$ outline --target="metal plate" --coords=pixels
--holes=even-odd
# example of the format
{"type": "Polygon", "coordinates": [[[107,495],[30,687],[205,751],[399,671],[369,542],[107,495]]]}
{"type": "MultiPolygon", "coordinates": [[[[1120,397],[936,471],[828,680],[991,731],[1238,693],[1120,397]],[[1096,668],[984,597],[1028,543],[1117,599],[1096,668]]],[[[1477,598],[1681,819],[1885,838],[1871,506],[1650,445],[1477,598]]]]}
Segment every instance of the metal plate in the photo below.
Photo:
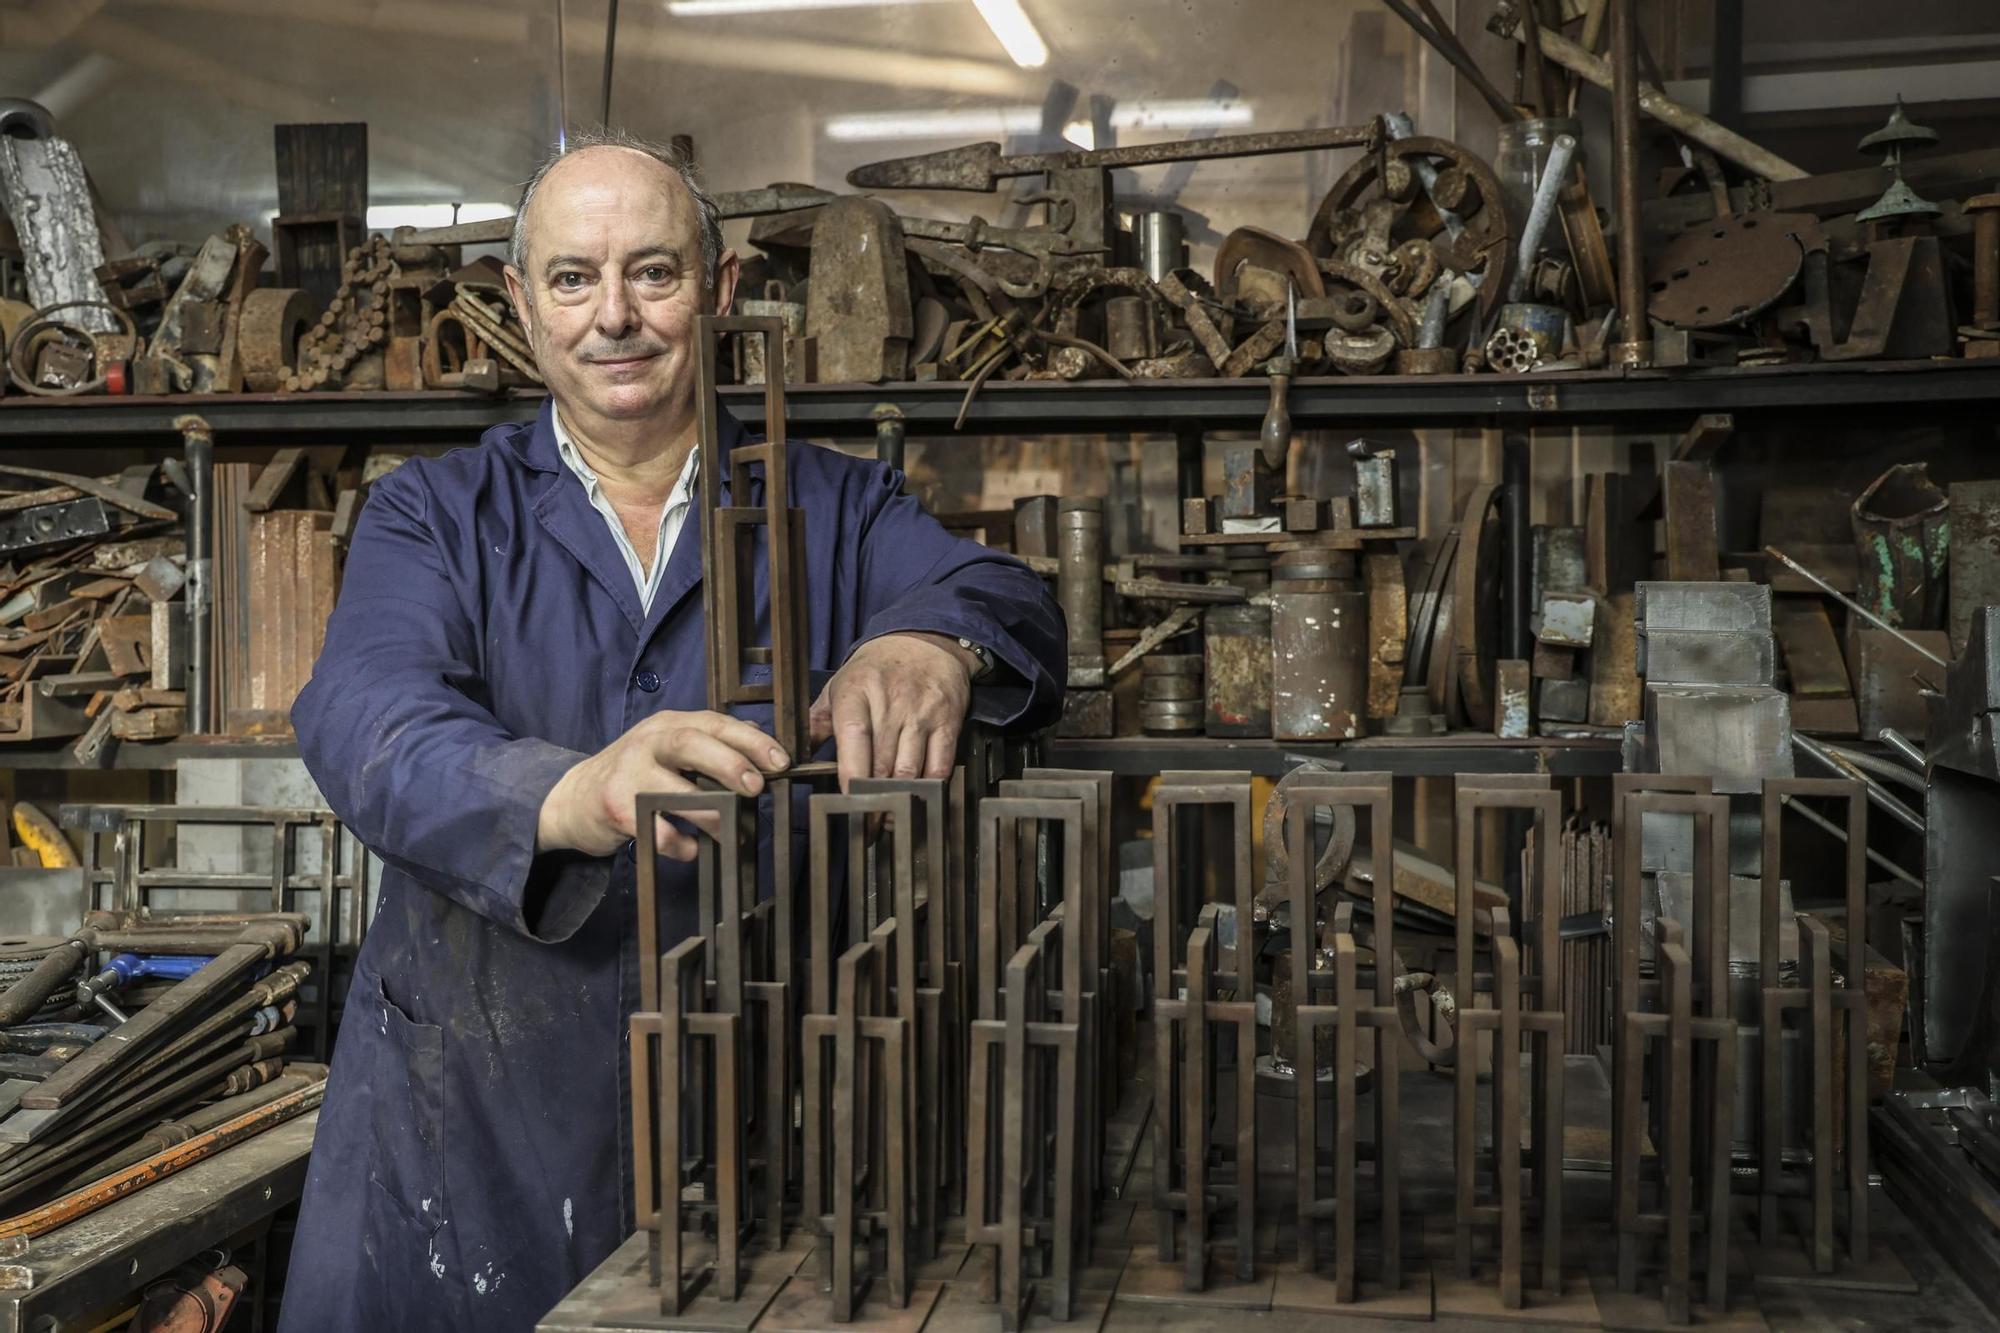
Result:
{"type": "Polygon", "coordinates": [[[1746,213],[1716,220],[1683,234],[1656,254],[1648,270],[1649,312],[1654,319],[1682,328],[1713,328],[1746,320],[1775,304],[1795,282],[1803,262],[1806,246],[1800,240],[1801,229],[1808,227],[1817,232],[1817,220],[1802,214],[1746,213]]]}

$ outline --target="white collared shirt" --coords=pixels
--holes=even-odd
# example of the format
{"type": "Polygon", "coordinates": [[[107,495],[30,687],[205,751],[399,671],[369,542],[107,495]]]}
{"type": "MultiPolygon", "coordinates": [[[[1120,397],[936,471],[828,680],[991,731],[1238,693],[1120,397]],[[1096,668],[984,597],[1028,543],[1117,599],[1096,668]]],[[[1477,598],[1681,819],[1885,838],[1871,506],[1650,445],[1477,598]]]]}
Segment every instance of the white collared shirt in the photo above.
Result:
{"type": "Polygon", "coordinates": [[[612,504],[604,494],[598,476],[581,455],[557,411],[552,413],[554,432],[562,462],[581,480],[592,507],[602,515],[638,589],[642,611],[647,613],[662,579],[663,572],[690,510],[699,454],[698,446],[690,450],[682,470],[662,509],[650,571],[642,562],[612,504]]]}

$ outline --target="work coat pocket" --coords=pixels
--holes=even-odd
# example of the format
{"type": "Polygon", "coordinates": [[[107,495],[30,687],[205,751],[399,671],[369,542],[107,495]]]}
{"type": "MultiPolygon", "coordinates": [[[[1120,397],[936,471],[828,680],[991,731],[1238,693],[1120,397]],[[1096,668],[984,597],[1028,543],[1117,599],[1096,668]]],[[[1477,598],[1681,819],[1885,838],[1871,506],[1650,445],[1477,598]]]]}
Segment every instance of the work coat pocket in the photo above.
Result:
{"type": "Polygon", "coordinates": [[[444,1050],[442,1027],[415,1022],[389,995],[378,977],[369,998],[376,1010],[375,1059],[371,1109],[376,1127],[371,1146],[369,1180],[375,1202],[388,1206],[406,1222],[430,1234],[446,1221],[442,1143],[444,1050]]]}

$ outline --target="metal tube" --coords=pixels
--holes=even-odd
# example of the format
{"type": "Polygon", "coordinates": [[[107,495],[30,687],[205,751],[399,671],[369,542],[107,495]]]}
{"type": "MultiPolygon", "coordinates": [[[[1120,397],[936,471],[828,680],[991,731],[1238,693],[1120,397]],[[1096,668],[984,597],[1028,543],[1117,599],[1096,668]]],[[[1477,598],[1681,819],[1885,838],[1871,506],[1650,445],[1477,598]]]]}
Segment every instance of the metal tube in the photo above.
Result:
{"type": "Polygon", "coordinates": [[[177,417],[174,424],[182,434],[191,493],[188,499],[186,576],[184,598],[187,609],[187,713],[190,733],[203,735],[214,730],[211,704],[212,674],[210,631],[212,608],[211,572],[213,515],[213,434],[207,422],[197,415],[177,417]]]}
{"type": "Polygon", "coordinates": [[[1426,301],[1419,327],[1417,346],[1421,349],[1435,349],[1441,347],[1444,329],[1449,310],[1451,285],[1456,275],[1448,269],[1439,274],[1426,301]]]}
{"type": "Polygon", "coordinates": [[[1531,550],[1528,442],[1522,438],[1509,438],[1503,443],[1501,508],[1504,558],[1503,583],[1502,657],[1529,660],[1533,650],[1530,623],[1531,550]]]}
{"type": "Polygon", "coordinates": [[[1571,135],[1561,134],[1554,141],[1534,193],[1531,210],[1518,247],[1515,270],[1510,280],[1507,296],[1508,302],[1518,302],[1524,299],[1533,262],[1538,253],[1557,204],[1557,197],[1568,178],[1577,143],[1571,135]]]}
{"type": "Polygon", "coordinates": [[[1879,739],[1895,753],[1922,773],[1928,761],[1922,749],[1893,729],[1884,727],[1878,734],[1879,739]]]}
{"type": "Polygon", "coordinates": [[[1618,305],[1622,315],[1621,341],[1613,346],[1611,360],[1616,365],[1644,365],[1651,362],[1651,350],[1641,235],[1639,164],[1639,80],[1637,66],[1636,0],[1612,0],[1614,213],[1618,224],[1617,251],[1618,305]]]}
{"type": "Polygon", "coordinates": [[[1058,600],[1068,625],[1068,684],[1073,687],[1095,688],[1104,685],[1103,636],[1103,501],[1098,498],[1064,498],[1058,504],[1058,600]]]}
{"type": "Polygon", "coordinates": [[[1764,549],[1766,554],[1778,560],[1794,572],[1807,579],[1851,611],[1859,615],[1877,628],[1889,633],[1907,647],[1939,666],[1949,670],[1950,662],[1915,641],[1861,604],[1836,590],[1827,581],[1773,547],[1767,545],[1764,549]]]}
{"type": "Polygon", "coordinates": [[[873,414],[876,425],[876,448],[878,461],[899,472],[905,471],[906,422],[903,411],[894,404],[885,403],[877,406],[873,414]]]}
{"type": "Polygon", "coordinates": [[[1921,792],[1925,789],[1922,777],[1901,764],[1827,741],[1819,743],[1830,752],[1856,767],[1898,784],[1921,792]]]}
{"type": "Polygon", "coordinates": [[[1857,767],[1853,766],[1809,738],[1794,731],[1792,738],[1795,745],[1825,766],[1844,776],[1862,783],[1870,802],[1912,831],[1922,835],[1925,831],[1925,821],[1922,817],[1857,767]]]}

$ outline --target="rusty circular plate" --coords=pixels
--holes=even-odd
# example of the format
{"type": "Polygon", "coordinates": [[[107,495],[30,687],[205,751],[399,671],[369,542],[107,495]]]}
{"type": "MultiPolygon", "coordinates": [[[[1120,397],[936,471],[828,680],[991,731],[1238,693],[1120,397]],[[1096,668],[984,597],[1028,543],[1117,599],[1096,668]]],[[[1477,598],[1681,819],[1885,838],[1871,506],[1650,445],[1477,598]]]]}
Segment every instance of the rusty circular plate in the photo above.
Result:
{"type": "MultiPolygon", "coordinates": [[[[1299,764],[1277,782],[1266,805],[1263,826],[1267,885],[1289,885],[1289,851],[1285,831],[1285,821],[1296,786],[1344,769],[1344,765],[1311,761],[1299,764]]],[[[1354,848],[1356,821],[1353,807],[1332,807],[1332,827],[1326,844],[1314,866],[1314,884],[1316,893],[1332,887],[1345,873],[1354,848]]]]}
{"type": "Polygon", "coordinates": [[[1752,212],[1714,219],[1682,234],[1653,257],[1648,273],[1649,312],[1654,319],[1680,328],[1713,328],[1744,321],[1774,305],[1796,280],[1805,252],[1798,236],[1799,215],[1752,212]]]}

